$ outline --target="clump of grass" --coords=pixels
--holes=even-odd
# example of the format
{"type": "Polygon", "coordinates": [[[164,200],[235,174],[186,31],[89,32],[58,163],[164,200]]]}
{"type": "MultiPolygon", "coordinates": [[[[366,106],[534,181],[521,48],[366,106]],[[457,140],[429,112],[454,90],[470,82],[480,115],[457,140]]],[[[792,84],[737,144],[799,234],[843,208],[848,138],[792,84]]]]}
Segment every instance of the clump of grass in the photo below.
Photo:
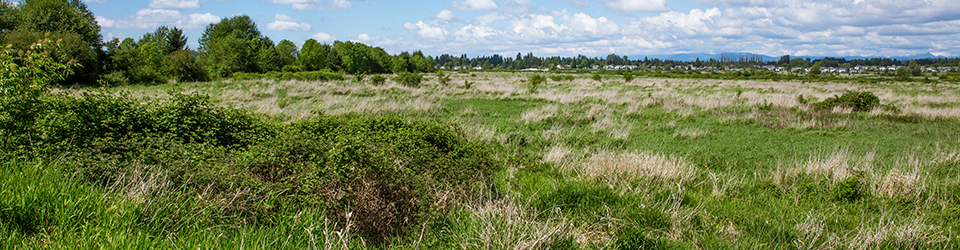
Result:
{"type": "Polygon", "coordinates": [[[373,85],[379,86],[384,84],[386,81],[388,79],[380,74],[376,74],[370,78],[373,85]]]}
{"type": "Polygon", "coordinates": [[[695,169],[682,158],[643,152],[639,152],[620,154],[607,151],[603,151],[593,155],[585,161],[580,174],[590,180],[598,181],[612,187],[622,187],[642,181],[664,182],[673,181],[681,183],[694,177],[695,169]]]}

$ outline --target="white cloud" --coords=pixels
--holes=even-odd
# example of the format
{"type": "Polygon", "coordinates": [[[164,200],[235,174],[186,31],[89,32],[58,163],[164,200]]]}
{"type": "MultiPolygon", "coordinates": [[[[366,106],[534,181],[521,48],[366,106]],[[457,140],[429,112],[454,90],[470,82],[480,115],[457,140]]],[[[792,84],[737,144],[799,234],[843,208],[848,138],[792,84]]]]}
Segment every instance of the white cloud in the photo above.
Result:
{"type": "Polygon", "coordinates": [[[624,12],[636,12],[640,11],[647,12],[659,12],[668,11],[671,9],[667,7],[666,0],[603,0],[604,4],[609,8],[615,11],[624,12]]]}
{"type": "Polygon", "coordinates": [[[420,37],[432,40],[439,41],[445,39],[446,32],[443,28],[430,26],[422,21],[418,21],[416,24],[408,22],[404,24],[404,28],[411,32],[416,34],[420,37]]]}
{"type": "Polygon", "coordinates": [[[200,8],[199,0],[152,0],[148,5],[149,8],[162,9],[193,9],[200,8]]]}
{"type": "Polygon", "coordinates": [[[343,0],[331,0],[327,1],[321,0],[270,0],[270,2],[280,4],[290,4],[294,9],[303,10],[336,10],[349,9],[352,5],[351,1],[343,0]]]}
{"type": "Polygon", "coordinates": [[[441,10],[441,11],[437,13],[434,17],[440,20],[449,21],[453,20],[455,17],[455,15],[449,10],[441,10]]]}
{"type": "Polygon", "coordinates": [[[84,0],[85,3],[94,3],[103,4],[107,2],[107,0],[84,0]]]}
{"type": "Polygon", "coordinates": [[[337,39],[331,35],[324,32],[319,32],[309,37],[321,43],[331,43],[333,42],[337,39]]]}
{"type": "Polygon", "coordinates": [[[275,21],[270,23],[266,24],[265,28],[268,30],[287,31],[308,31],[312,29],[312,25],[304,22],[297,22],[292,18],[284,14],[277,13],[274,17],[275,21]]]}
{"type": "Polygon", "coordinates": [[[494,10],[498,8],[497,4],[491,0],[467,0],[462,2],[454,1],[451,5],[453,9],[460,10],[485,11],[494,10]]]}
{"type": "Polygon", "coordinates": [[[116,25],[116,21],[102,16],[95,16],[95,21],[96,19],[97,24],[104,28],[112,28],[116,25]]]}
{"type": "Polygon", "coordinates": [[[221,18],[210,13],[195,13],[187,15],[183,14],[176,10],[156,9],[140,9],[135,15],[119,20],[112,19],[101,16],[94,17],[101,27],[106,28],[131,29],[131,28],[148,29],[152,29],[164,25],[172,26],[187,29],[194,29],[203,27],[211,23],[219,22],[221,18]]]}

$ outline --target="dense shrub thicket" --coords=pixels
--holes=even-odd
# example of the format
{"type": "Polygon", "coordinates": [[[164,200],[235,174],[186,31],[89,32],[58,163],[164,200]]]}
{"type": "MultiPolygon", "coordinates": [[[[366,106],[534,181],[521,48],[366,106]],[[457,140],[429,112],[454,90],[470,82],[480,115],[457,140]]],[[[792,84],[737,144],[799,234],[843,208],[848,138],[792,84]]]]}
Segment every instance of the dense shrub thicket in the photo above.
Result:
{"type": "MultiPolygon", "coordinates": [[[[0,159],[55,159],[68,169],[62,169],[92,184],[121,189],[134,185],[138,197],[162,204],[172,195],[201,196],[214,212],[203,227],[269,222],[291,211],[306,209],[319,210],[342,222],[349,219],[359,233],[371,242],[380,242],[444,211],[456,198],[481,189],[497,166],[483,145],[467,140],[457,125],[433,121],[414,121],[388,116],[323,116],[290,124],[277,123],[243,110],[219,107],[212,104],[207,96],[175,94],[170,100],[144,101],[109,94],[91,93],[74,96],[47,93],[45,85],[69,74],[69,66],[54,62],[46,54],[26,52],[23,59],[8,51],[0,56],[10,61],[1,71],[0,90],[0,159]]],[[[197,219],[170,212],[163,220],[171,223],[143,227],[159,236],[178,232],[180,221],[197,219]]],[[[27,220],[39,225],[26,225],[22,228],[46,228],[44,220],[27,220]]],[[[336,74],[331,72],[300,72],[295,74],[336,74]]],[[[142,216],[159,216],[149,211],[141,211],[142,216]]]]}
{"type": "Polygon", "coordinates": [[[851,108],[856,112],[860,112],[869,111],[880,105],[880,101],[878,97],[872,93],[864,91],[862,92],[850,91],[852,92],[846,92],[839,96],[830,97],[813,105],[815,109],[822,110],[828,110],[838,106],[851,108]]]}

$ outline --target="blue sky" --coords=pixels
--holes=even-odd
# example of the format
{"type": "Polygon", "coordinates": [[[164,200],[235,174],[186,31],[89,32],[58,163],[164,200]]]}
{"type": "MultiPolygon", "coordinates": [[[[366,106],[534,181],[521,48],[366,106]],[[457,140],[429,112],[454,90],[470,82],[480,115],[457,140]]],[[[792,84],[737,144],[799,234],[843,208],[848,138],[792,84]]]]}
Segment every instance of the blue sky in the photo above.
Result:
{"type": "Polygon", "coordinates": [[[278,42],[284,38],[299,44],[310,38],[323,42],[351,40],[385,48],[391,54],[407,51],[421,50],[430,55],[450,54],[489,55],[496,53],[509,56],[532,52],[538,56],[571,55],[604,56],[611,53],[625,55],[659,55],[663,54],[745,52],[777,56],[786,54],[805,56],[900,56],[930,53],[940,56],[960,57],[960,5],[954,0],[460,0],[454,1],[346,0],[264,0],[260,1],[212,0],[84,0],[97,17],[105,39],[130,37],[137,38],[161,25],[175,26],[186,30],[191,47],[195,48],[204,27],[232,15],[245,14],[254,19],[263,34],[278,42]]]}

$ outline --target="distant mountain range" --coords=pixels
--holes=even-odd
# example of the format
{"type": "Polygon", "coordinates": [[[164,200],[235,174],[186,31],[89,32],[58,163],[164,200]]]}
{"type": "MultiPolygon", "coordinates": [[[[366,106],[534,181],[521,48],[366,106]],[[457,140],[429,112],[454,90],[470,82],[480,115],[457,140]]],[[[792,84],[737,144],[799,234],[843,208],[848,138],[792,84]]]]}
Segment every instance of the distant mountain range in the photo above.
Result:
{"type": "MultiPolygon", "coordinates": [[[[758,56],[762,57],[762,61],[776,61],[780,59],[780,56],[774,56],[758,54],[748,53],[731,52],[718,54],[710,53],[697,53],[675,54],[649,55],[628,55],[629,59],[634,60],[641,60],[645,57],[651,60],[657,58],[661,60],[695,61],[698,57],[701,61],[708,61],[710,58],[719,60],[721,57],[736,58],[743,56],[747,57],[758,56]]],[[[930,53],[916,55],[887,57],[873,56],[862,57],[864,56],[799,56],[791,55],[791,58],[798,58],[821,59],[825,57],[842,58],[849,60],[875,58],[888,58],[903,61],[932,58],[947,58],[942,56],[936,56],[930,53]]]]}

